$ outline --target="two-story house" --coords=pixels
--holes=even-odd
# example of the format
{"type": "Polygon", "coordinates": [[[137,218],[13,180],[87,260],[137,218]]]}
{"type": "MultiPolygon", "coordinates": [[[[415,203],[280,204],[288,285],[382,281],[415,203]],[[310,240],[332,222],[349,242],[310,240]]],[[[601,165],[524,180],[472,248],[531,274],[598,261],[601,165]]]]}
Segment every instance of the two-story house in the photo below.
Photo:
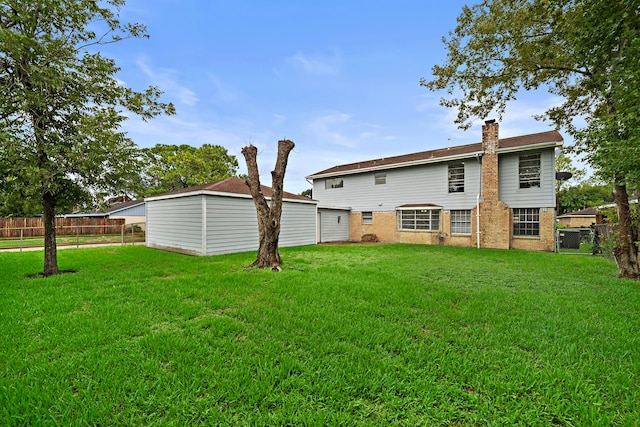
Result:
{"type": "Polygon", "coordinates": [[[555,247],[555,149],[563,144],[563,138],[556,130],[509,138],[499,139],[499,124],[490,119],[482,127],[482,142],[477,143],[335,166],[308,176],[313,184],[313,198],[319,202],[319,241],[326,241],[324,230],[348,229],[348,240],[361,241],[364,235],[375,235],[379,241],[472,246],[487,248],[510,248],[553,251],[555,247]]]}

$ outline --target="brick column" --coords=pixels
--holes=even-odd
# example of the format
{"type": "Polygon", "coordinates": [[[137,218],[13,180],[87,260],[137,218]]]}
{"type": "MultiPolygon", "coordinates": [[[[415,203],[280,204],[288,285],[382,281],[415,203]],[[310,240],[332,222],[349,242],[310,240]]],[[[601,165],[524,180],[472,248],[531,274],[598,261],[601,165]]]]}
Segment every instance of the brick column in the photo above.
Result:
{"type": "Polygon", "coordinates": [[[510,249],[511,217],[509,207],[499,199],[499,186],[498,155],[496,151],[499,147],[499,124],[493,120],[489,120],[482,126],[482,146],[484,152],[482,158],[482,183],[481,187],[482,197],[480,205],[480,246],[486,248],[510,249]]]}

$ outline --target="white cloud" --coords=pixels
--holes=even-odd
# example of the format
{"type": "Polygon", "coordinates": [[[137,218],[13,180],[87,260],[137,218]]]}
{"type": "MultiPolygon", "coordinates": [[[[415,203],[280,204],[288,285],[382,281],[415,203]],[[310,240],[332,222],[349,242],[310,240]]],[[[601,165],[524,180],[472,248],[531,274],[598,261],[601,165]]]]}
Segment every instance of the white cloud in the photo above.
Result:
{"type": "Polygon", "coordinates": [[[347,128],[352,126],[351,119],[351,115],[343,113],[333,113],[321,116],[314,119],[309,122],[308,127],[318,140],[325,141],[331,144],[352,148],[358,146],[358,137],[350,137],[346,135],[347,128]]]}
{"type": "Polygon", "coordinates": [[[139,59],[135,62],[142,72],[148,77],[152,84],[157,86],[164,92],[167,99],[175,100],[177,103],[188,106],[194,106],[199,100],[196,93],[178,81],[177,73],[175,70],[169,69],[154,70],[148,65],[144,59],[139,59]]]}
{"type": "Polygon", "coordinates": [[[287,116],[281,114],[273,113],[272,116],[274,118],[273,123],[273,125],[277,125],[281,124],[287,120],[287,116]]]}
{"type": "Polygon", "coordinates": [[[236,91],[231,85],[223,83],[218,77],[212,74],[208,74],[208,79],[211,84],[214,91],[213,100],[214,102],[223,103],[230,103],[235,102],[239,99],[239,95],[236,91]]]}
{"type": "Polygon", "coordinates": [[[321,75],[334,75],[339,73],[341,61],[338,54],[334,51],[331,55],[305,54],[299,52],[287,59],[294,67],[308,74],[321,75]]]}

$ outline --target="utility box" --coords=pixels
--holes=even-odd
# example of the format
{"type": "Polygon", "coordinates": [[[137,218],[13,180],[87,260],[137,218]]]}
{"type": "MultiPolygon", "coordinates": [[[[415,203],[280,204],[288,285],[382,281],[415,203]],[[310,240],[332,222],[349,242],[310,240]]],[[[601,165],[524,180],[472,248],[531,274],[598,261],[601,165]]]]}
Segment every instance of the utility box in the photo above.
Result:
{"type": "Polygon", "coordinates": [[[581,234],[579,229],[571,230],[573,229],[563,229],[559,231],[559,247],[566,249],[580,249],[581,234]]]}

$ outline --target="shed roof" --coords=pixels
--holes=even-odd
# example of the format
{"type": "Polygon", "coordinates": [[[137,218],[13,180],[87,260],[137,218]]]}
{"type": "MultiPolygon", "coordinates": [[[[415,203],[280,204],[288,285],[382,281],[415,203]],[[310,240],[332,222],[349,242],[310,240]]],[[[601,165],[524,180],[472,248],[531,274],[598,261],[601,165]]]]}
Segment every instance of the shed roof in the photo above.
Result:
{"type": "MultiPolygon", "coordinates": [[[[226,193],[234,195],[242,195],[251,197],[250,191],[244,179],[233,177],[208,183],[185,188],[147,198],[146,200],[152,200],[158,198],[166,198],[177,197],[191,193],[213,192],[216,193],[226,193]]],[[[283,199],[289,199],[310,202],[316,202],[307,197],[283,191],[283,199]]],[[[261,191],[266,198],[270,198],[273,192],[271,187],[261,185],[261,191]]]]}
{"type": "MultiPolygon", "coordinates": [[[[340,165],[329,168],[307,176],[308,179],[362,172],[368,170],[378,170],[435,162],[443,161],[483,154],[482,142],[477,143],[419,152],[340,165]]],[[[504,152],[515,151],[519,149],[532,149],[541,146],[554,146],[562,143],[563,139],[558,131],[553,130],[521,136],[499,139],[498,152],[504,152]]]]}

